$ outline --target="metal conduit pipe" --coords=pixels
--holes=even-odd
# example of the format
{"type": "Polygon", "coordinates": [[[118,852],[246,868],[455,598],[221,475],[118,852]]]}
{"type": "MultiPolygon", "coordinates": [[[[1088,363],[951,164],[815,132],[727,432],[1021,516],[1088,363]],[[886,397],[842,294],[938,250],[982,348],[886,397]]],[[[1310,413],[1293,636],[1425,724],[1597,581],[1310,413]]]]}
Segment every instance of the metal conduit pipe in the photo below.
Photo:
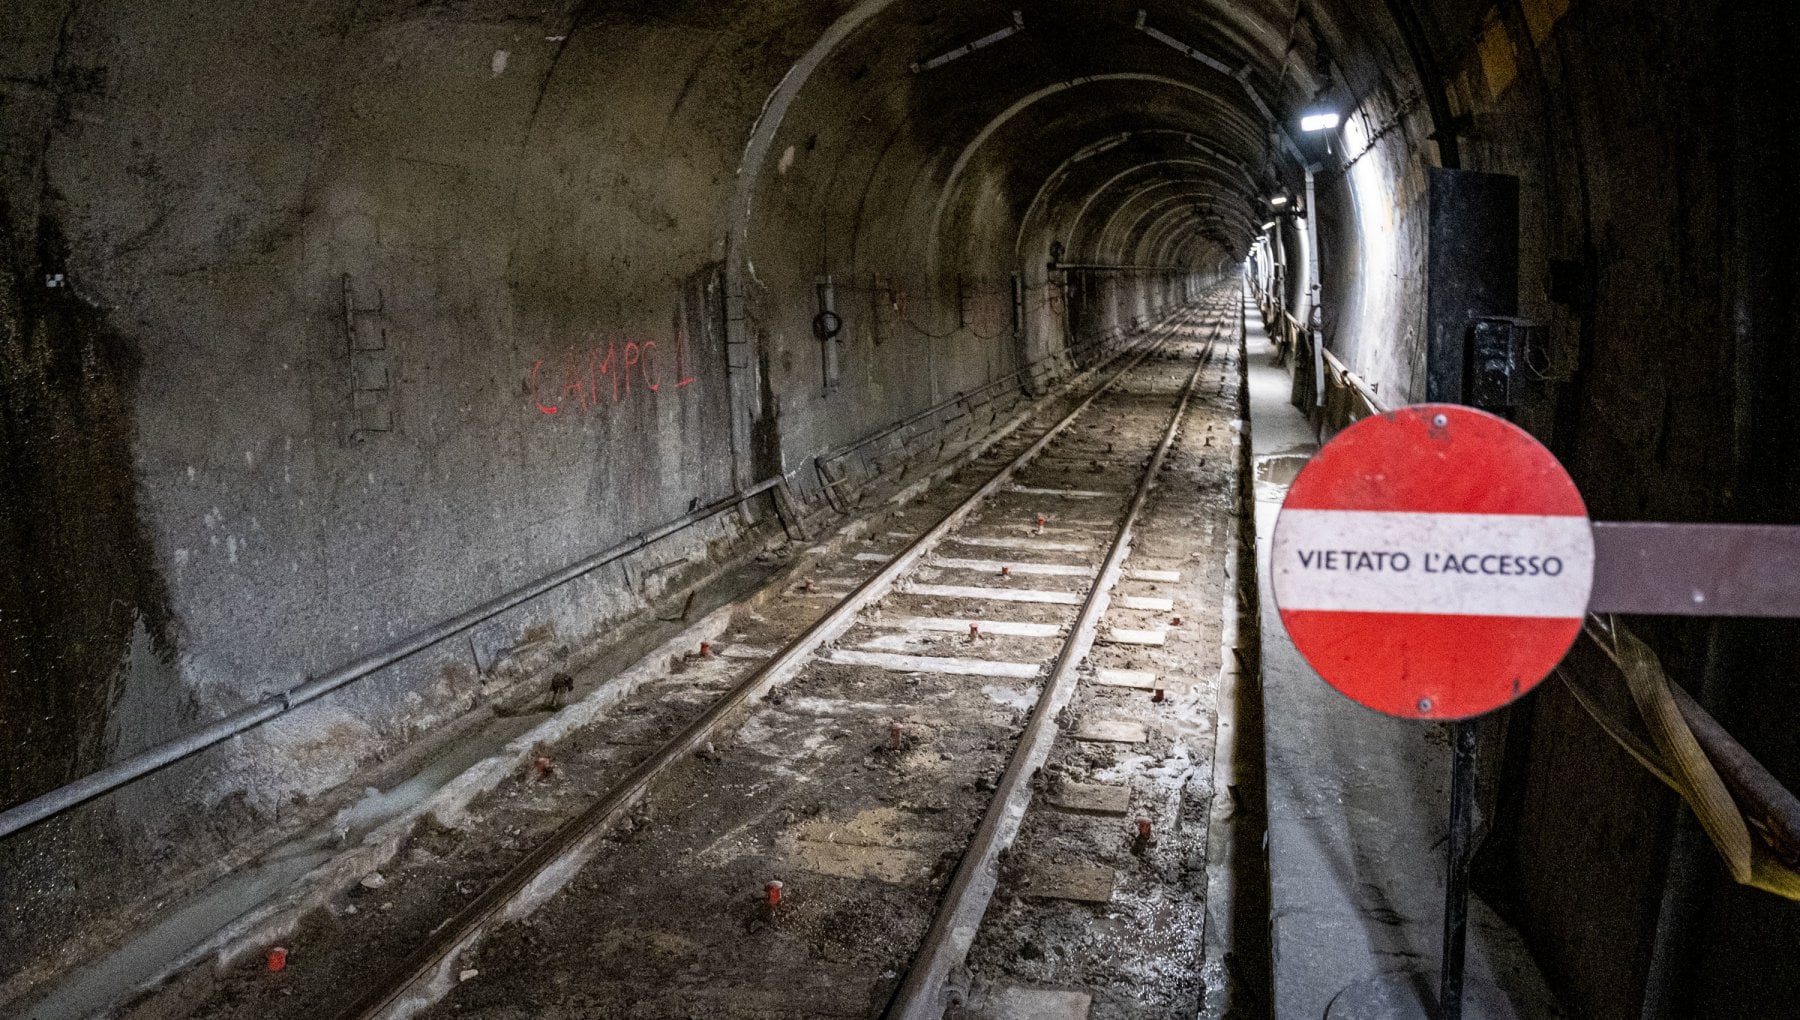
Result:
{"type": "Polygon", "coordinates": [[[782,479],[775,476],[657,528],[633,536],[609,548],[376,651],[241,710],[195,732],[157,746],[66,785],[0,812],[0,838],[5,838],[259,726],[488,619],[779,485],[782,479]]]}

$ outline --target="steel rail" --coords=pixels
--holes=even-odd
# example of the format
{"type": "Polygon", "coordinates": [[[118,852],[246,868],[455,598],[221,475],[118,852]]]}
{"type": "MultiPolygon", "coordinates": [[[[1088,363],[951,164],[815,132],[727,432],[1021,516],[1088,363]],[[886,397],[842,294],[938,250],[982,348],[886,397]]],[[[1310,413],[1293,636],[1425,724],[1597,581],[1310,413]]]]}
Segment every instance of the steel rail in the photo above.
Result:
{"type": "Polygon", "coordinates": [[[763,481],[649,531],[638,533],[608,548],[336,668],[248,706],[201,729],[146,750],[44,794],[0,811],[0,839],[67,811],[268,722],[508,610],[782,484],[780,476],[763,481]]]}
{"type": "Polygon", "coordinates": [[[1134,526],[1151,493],[1163,463],[1176,438],[1202,371],[1211,360],[1220,332],[1215,330],[1185,386],[1160,444],[1142,472],[1134,497],[1122,518],[1095,584],[1090,588],[1068,641],[1064,644],[975,835],[965,852],[920,950],[884,1015],[887,1020],[941,1020],[950,1004],[944,996],[952,973],[966,958],[998,882],[999,857],[1015,840],[1033,796],[1032,780],[1048,758],[1057,733],[1056,719],[1071,698],[1077,683],[1077,671],[1091,649],[1098,624],[1110,603],[1112,587],[1117,583],[1130,548],[1134,526]]]}
{"type": "Polygon", "coordinates": [[[887,594],[896,581],[1041,452],[1101,396],[1169,339],[1178,323],[1171,323],[1149,344],[966,499],[953,508],[763,665],[741,680],[661,747],[634,767],[602,797],[564,825],[414,949],[384,982],[337,1015],[345,1020],[399,1020],[427,1007],[455,984],[452,971],[459,956],[479,943],[491,922],[522,918],[555,894],[582,867],[610,827],[643,798],[654,781],[673,764],[695,753],[733,716],[775,685],[797,674],[816,651],[851,627],[863,608],[887,594]]]}

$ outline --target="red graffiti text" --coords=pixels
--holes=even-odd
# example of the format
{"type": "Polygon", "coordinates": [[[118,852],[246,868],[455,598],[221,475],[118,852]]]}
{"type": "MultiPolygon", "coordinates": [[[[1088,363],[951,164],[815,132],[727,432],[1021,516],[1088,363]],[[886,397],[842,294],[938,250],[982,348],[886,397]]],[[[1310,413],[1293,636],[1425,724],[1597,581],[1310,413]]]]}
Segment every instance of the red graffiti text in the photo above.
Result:
{"type": "Polygon", "coordinates": [[[672,379],[661,374],[664,357],[657,342],[608,340],[604,346],[570,347],[560,355],[534,360],[529,367],[528,386],[531,405],[538,414],[554,415],[565,412],[587,413],[607,404],[650,398],[666,388],[681,390],[698,381],[688,373],[685,336],[677,331],[673,352],[672,379]]]}

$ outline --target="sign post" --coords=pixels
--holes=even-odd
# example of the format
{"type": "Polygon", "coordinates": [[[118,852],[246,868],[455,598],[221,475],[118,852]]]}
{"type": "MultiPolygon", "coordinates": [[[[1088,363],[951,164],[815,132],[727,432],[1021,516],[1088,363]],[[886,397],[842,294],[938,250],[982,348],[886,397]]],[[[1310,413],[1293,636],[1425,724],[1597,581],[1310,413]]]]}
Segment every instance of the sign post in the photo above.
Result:
{"type": "Polygon", "coordinates": [[[1526,432],[1497,415],[1453,404],[1424,404],[1361,420],[1337,435],[1302,470],[1287,493],[1271,539],[1271,573],[1275,602],[1298,651],[1329,684],[1361,705],[1397,717],[1454,722],[1449,852],[1439,1004],[1441,1020],[1460,1020],[1475,777],[1475,717],[1499,709],[1529,692],[1550,673],[1579,635],[1594,581],[1595,537],[1580,493],[1555,457],[1526,432]]]}

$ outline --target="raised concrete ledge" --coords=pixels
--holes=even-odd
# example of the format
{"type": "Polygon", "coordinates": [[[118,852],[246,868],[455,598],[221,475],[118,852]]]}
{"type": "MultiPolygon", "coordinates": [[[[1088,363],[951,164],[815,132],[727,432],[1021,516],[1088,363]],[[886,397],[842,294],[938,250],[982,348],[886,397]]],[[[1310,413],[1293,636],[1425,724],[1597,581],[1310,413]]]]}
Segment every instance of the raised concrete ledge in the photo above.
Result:
{"type": "MultiPolygon", "coordinates": [[[[1285,370],[1270,365],[1269,346],[1253,302],[1246,307],[1252,449],[1256,470],[1256,534],[1261,597],[1261,655],[1265,726],[1274,1009],[1276,1020],[1313,1020],[1360,1009],[1370,998],[1342,993],[1383,975],[1412,972],[1422,978],[1397,985],[1415,996],[1435,993],[1440,953],[1448,805],[1449,752],[1445,727],[1380,716],[1349,701],[1325,684],[1295,650],[1279,620],[1267,576],[1267,542],[1293,470],[1264,470],[1295,466],[1317,448],[1309,424],[1288,402],[1292,381],[1285,370]]],[[[1520,1020],[1564,1017],[1517,934],[1475,896],[1471,899],[1466,978],[1489,1000],[1497,987],[1505,1006],[1520,1020]]],[[[1382,1001],[1376,1011],[1381,1020],[1412,1020],[1430,1015],[1419,1002],[1382,1001]]],[[[1475,1005],[1472,990],[1468,1020],[1508,1015],[1475,1005]]]]}

